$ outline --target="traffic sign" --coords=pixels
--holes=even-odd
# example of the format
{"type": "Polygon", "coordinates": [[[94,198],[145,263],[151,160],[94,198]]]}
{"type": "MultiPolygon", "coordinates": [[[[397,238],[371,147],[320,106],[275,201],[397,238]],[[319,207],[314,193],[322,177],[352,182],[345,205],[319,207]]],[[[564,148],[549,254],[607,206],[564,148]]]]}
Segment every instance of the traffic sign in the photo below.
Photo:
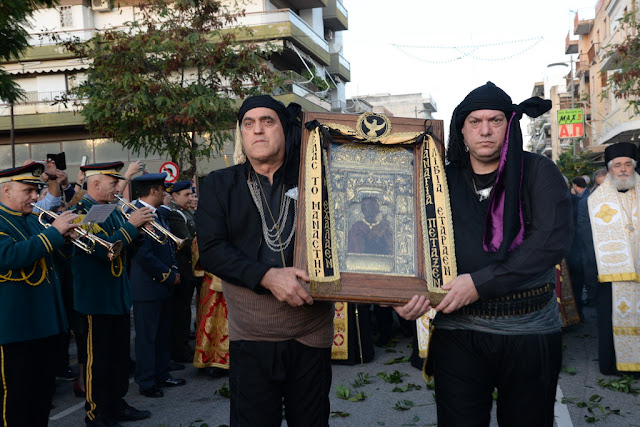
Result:
{"type": "Polygon", "coordinates": [[[171,162],[166,162],[161,165],[159,172],[161,173],[166,171],[167,175],[166,182],[173,183],[177,181],[178,179],[179,172],[178,167],[175,163],[171,162]]]}
{"type": "Polygon", "coordinates": [[[584,136],[584,119],[583,109],[576,109],[558,110],[558,139],[579,138],[584,136]]]}

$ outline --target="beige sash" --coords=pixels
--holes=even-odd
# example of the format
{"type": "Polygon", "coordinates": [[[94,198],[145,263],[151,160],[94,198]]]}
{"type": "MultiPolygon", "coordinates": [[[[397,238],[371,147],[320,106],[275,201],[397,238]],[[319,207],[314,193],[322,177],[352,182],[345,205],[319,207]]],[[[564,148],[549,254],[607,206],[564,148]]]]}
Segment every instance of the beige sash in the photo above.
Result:
{"type": "Polygon", "coordinates": [[[634,188],[625,193],[618,192],[608,174],[603,183],[588,199],[589,212],[598,267],[598,281],[603,282],[612,282],[612,318],[616,364],[617,369],[621,371],[640,371],[640,282],[640,271],[638,251],[640,234],[638,216],[640,210],[638,194],[640,194],[640,176],[636,175],[636,184],[634,188]]]}
{"type": "Polygon", "coordinates": [[[628,281],[640,282],[640,270],[637,263],[638,257],[638,247],[631,242],[638,232],[638,201],[637,194],[640,194],[640,176],[636,175],[636,188],[626,193],[619,193],[612,182],[608,174],[601,186],[589,196],[588,201],[589,211],[598,270],[598,281],[603,282],[628,281]],[[635,229],[631,232],[627,229],[630,224],[635,229]]]}

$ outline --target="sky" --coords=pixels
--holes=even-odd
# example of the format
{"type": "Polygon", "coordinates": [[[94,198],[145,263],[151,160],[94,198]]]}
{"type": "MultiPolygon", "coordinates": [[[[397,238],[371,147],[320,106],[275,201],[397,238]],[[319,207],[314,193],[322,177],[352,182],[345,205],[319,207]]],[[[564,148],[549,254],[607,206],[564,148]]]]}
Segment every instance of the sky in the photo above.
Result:
{"type": "Polygon", "coordinates": [[[421,93],[433,97],[439,111],[433,116],[444,121],[446,135],[453,110],[471,90],[490,80],[507,92],[516,104],[530,97],[535,83],[544,79],[548,64],[569,60],[569,56],[564,54],[566,34],[571,31],[571,39],[578,39],[573,34],[573,20],[577,10],[581,19],[593,18],[597,0],[542,0],[532,1],[498,0],[479,1],[475,0],[342,0],[348,12],[349,29],[343,33],[343,52],[351,67],[351,81],[346,86],[347,98],[357,95],[421,93]]]}

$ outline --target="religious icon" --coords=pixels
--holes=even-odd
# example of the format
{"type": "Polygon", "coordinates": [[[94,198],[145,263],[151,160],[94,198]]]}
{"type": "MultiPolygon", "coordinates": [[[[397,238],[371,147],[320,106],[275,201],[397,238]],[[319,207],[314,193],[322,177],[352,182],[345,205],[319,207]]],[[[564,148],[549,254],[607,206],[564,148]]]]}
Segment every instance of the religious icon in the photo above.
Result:
{"type": "Polygon", "coordinates": [[[415,176],[413,164],[415,159],[412,151],[402,147],[384,147],[355,144],[332,144],[330,166],[339,264],[341,271],[409,276],[416,274],[415,262],[416,258],[413,239],[417,234],[415,208],[413,201],[415,176]],[[411,250],[407,249],[410,242],[411,250]]]}
{"type": "Polygon", "coordinates": [[[349,231],[348,252],[360,253],[390,255],[393,251],[393,234],[391,229],[389,220],[382,216],[380,210],[379,203],[375,197],[365,197],[360,204],[363,218],[352,225],[349,231]]]}
{"type": "Polygon", "coordinates": [[[305,113],[300,168],[298,215],[294,265],[308,271],[310,280],[303,285],[316,300],[402,304],[415,295],[427,295],[433,288],[436,292],[451,270],[451,258],[442,255],[451,252],[452,233],[446,220],[448,211],[433,183],[442,179],[442,164],[437,161],[442,155],[443,123],[436,120],[428,121],[404,118],[390,118],[378,113],[364,113],[360,116],[329,113],[305,113]]]}

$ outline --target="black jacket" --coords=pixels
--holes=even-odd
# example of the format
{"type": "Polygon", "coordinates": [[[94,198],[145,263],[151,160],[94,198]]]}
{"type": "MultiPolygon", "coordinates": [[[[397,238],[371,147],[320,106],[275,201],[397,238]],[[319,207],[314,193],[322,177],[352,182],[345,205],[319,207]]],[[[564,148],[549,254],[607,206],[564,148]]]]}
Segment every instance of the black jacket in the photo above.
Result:
{"type": "Polygon", "coordinates": [[[202,183],[198,208],[195,215],[201,266],[207,271],[230,283],[255,290],[264,275],[272,266],[258,261],[260,246],[263,242],[260,216],[253,202],[247,183],[247,178],[251,168],[247,161],[243,164],[211,172],[202,183]]]}

